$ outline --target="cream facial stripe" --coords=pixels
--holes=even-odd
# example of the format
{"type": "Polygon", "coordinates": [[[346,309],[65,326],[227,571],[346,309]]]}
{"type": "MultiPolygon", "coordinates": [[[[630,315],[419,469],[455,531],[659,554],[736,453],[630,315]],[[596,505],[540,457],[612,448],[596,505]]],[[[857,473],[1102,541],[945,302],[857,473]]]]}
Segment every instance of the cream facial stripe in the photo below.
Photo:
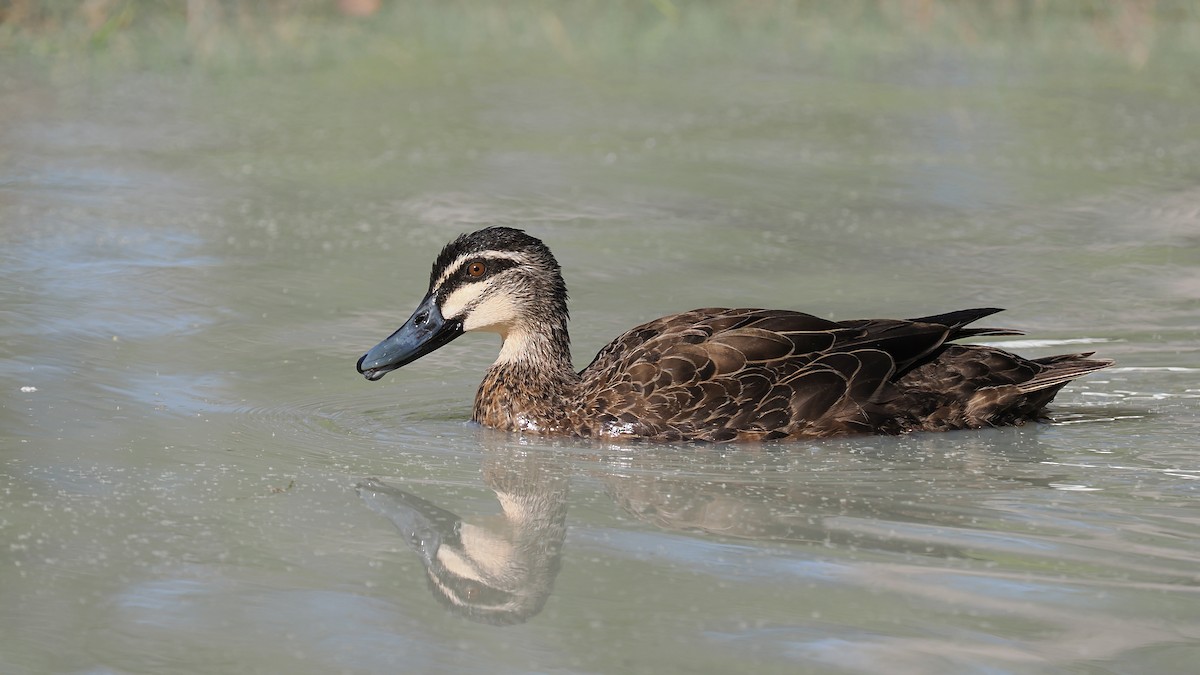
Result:
{"type": "Polygon", "coordinates": [[[438,289],[452,276],[458,272],[459,268],[469,260],[481,259],[486,260],[510,260],[522,264],[530,262],[530,258],[524,253],[503,251],[480,251],[460,254],[457,258],[442,271],[432,288],[438,289]]]}
{"type": "MultiPolygon", "coordinates": [[[[477,299],[471,303],[463,320],[463,331],[480,330],[494,332],[506,336],[512,324],[516,321],[518,309],[510,296],[503,294],[491,294],[481,299],[477,299]]],[[[454,296],[458,291],[449,296],[454,296]]]]}
{"type": "Polygon", "coordinates": [[[463,321],[463,331],[481,330],[495,332],[506,335],[509,327],[517,318],[517,309],[511,298],[503,294],[488,294],[495,282],[495,278],[480,282],[468,283],[451,291],[440,303],[439,310],[445,319],[457,319],[463,321]]]}
{"type": "Polygon", "coordinates": [[[444,319],[452,319],[459,318],[472,307],[493,283],[491,279],[482,282],[472,283],[457,288],[450,292],[440,304],[439,309],[444,319]]]}

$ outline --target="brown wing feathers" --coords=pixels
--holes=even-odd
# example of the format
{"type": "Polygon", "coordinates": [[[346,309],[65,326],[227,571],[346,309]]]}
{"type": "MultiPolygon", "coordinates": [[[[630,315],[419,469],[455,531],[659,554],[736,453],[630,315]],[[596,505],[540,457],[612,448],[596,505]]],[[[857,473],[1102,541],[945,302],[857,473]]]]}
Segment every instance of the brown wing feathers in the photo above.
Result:
{"type": "Polygon", "coordinates": [[[895,364],[885,351],[874,349],[835,351],[837,342],[857,343],[865,331],[803,314],[762,310],[698,310],[637,327],[613,343],[582,373],[585,381],[594,382],[598,407],[607,409],[614,423],[635,419],[613,411],[641,409],[640,401],[648,402],[650,417],[636,416],[637,421],[663,420],[661,435],[668,427],[684,436],[711,436],[712,441],[735,437],[788,435],[803,427],[814,427],[814,433],[835,433],[835,423],[863,416],[855,398],[870,398],[892,372],[895,364]],[[816,425],[831,427],[819,432],[816,425]]]}
{"type": "Polygon", "coordinates": [[[1058,388],[1073,378],[1110,364],[1073,355],[1030,361],[994,348],[946,344],[953,339],[979,335],[1015,334],[1005,329],[965,328],[966,324],[999,311],[994,309],[967,310],[909,320],[861,320],[834,322],[798,312],[709,308],[666,317],[631,330],[606,347],[581,374],[589,395],[587,407],[603,424],[628,426],[631,433],[663,439],[688,438],[715,440],[774,438],[794,435],[825,436],[861,432],[920,429],[928,417],[934,428],[959,428],[993,423],[969,415],[994,415],[1009,405],[1015,414],[1030,415],[1030,405],[1044,405],[1049,396],[1025,397],[1026,393],[1058,388]]]}

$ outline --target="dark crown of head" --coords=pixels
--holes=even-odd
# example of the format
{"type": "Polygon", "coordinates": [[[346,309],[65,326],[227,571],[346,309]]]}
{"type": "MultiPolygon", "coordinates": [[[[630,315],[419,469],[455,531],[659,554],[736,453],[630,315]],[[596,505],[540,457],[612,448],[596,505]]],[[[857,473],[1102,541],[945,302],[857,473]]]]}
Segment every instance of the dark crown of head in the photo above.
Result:
{"type": "Polygon", "coordinates": [[[446,245],[436,259],[431,272],[431,284],[435,281],[442,270],[464,254],[482,253],[490,251],[505,252],[521,252],[530,254],[545,261],[551,267],[557,271],[558,265],[549,250],[542,241],[518,229],[507,227],[495,226],[462,235],[446,245]]]}

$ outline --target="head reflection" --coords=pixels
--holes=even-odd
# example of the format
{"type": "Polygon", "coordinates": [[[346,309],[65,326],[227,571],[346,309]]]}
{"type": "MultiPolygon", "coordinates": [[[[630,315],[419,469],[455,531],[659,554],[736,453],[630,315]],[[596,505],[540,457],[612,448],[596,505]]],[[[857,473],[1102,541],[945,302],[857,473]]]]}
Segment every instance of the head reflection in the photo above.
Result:
{"type": "Polygon", "coordinates": [[[499,517],[463,518],[409,492],[368,478],[357,485],[360,496],[370,508],[390,519],[421,559],[432,594],[453,612],[473,620],[498,625],[522,623],[542,610],[559,572],[562,546],[566,531],[567,477],[526,453],[489,454],[484,461],[484,484],[494,491],[502,509],[499,517]]]}

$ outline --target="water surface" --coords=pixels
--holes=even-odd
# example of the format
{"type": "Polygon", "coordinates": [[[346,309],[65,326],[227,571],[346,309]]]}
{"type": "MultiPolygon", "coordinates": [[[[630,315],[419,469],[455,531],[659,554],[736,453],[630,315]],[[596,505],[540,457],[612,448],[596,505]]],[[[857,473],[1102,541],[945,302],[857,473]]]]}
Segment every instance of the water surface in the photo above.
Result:
{"type": "Polygon", "coordinates": [[[619,55],[549,45],[478,57],[397,54],[369,31],[361,54],[308,68],[272,62],[240,73],[201,68],[8,69],[0,92],[0,612],[0,669],[6,673],[231,672],[1186,672],[1200,655],[1200,513],[1197,509],[1200,288],[1200,98],[1180,56],[1196,46],[1164,26],[1148,61],[1013,38],[925,47],[919,34],[792,52],[744,27],[729,51],[666,49],[619,55]],[[1067,386],[1055,402],[1056,423],[1013,429],[755,446],[609,445],[513,437],[466,424],[475,387],[497,348],[495,336],[468,336],[375,384],[354,373],[354,360],[400,324],[423,295],[433,257],[457,233],[494,223],[522,227],[546,240],[565,267],[577,365],[625,328],[670,312],[710,305],[784,307],[836,318],[922,315],[978,305],[1009,308],[995,323],[1028,331],[1028,338],[997,339],[1028,356],[1094,350],[1119,366],[1067,386]],[[518,567],[500,595],[474,588],[473,598],[510,601],[493,616],[453,609],[426,575],[411,504],[458,519],[469,536],[511,548],[518,567]]]}

